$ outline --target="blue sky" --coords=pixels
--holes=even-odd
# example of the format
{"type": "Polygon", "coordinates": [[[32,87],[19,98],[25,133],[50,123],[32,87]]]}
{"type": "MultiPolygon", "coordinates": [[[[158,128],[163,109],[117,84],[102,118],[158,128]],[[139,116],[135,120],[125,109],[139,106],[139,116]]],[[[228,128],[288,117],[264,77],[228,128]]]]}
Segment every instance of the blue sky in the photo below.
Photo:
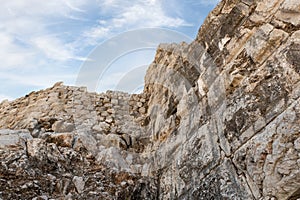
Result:
{"type": "MultiPolygon", "coordinates": [[[[1,2],[0,13],[0,58],[1,62],[0,69],[0,101],[4,99],[13,99],[24,95],[32,91],[49,87],[60,80],[69,85],[74,85],[82,64],[87,61],[91,52],[105,41],[119,34],[132,30],[143,28],[164,28],[174,30],[194,39],[201,24],[209,12],[217,4],[218,0],[53,0],[49,1],[33,0],[11,0],[1,2]]],[[[147,51],[119,59],[112,65],[114,69],[106,72],[105,76],[99,83],[98,91],[103,91],[107,89],[114,89],[115,86],[111,85],[112,79],[126,79],[119,66],[131,70],[130,65],[139,66],[150,64],[156,50],[147,51]],[[136,63],[132,63],[132,57],[138,58],[136,63]]]]}

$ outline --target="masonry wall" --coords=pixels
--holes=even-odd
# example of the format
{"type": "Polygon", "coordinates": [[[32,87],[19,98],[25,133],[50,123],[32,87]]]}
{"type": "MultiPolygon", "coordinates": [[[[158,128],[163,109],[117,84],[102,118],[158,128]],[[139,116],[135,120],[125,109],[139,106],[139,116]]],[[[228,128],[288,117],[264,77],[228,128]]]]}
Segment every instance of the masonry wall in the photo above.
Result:
{"type": "Polygon", "coordinates": [[[87,132],[97,139],[100,145],[111,145],[111,143],[126,149],[134,146],[137,138],[144,137],[145,130],[142,125],[145,119],[145,113],[147,112],[146,95],[130,94],[122,92],[117,92],[109,91],[105,93],[93,93],[87,92],[86,88],[82,87],[65,86],[58,82],[51,88],[37,92],[33,92],[15,101],[11,102],[5,101],[0,104],[0,116],[1,114],[0,125],[0,129],[29,129],[32,133],[34,137],[39,137],[48,132],[54,132],[58,133],[65,132],[87,132]]]}

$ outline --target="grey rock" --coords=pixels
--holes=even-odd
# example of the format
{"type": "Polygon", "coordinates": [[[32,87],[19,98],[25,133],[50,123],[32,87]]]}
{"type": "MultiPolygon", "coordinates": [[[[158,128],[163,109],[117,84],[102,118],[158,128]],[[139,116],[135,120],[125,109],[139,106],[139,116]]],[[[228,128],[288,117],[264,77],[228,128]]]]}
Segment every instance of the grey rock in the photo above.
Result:
{"type": "Polygon", "coordinates": [[[58,133],[71,132],[75,129],[75,128],[74,124],[68,123],[64,121],[56,121],[52,126],[53,131],[58,133]]]}
{"type": "Polygon", "coordinates": [[[84,190],[85,185],[85,181],[84,181],[83,177],[74,176],[72,180],[75,186],[78,193],[81,194],[84,190]]]}

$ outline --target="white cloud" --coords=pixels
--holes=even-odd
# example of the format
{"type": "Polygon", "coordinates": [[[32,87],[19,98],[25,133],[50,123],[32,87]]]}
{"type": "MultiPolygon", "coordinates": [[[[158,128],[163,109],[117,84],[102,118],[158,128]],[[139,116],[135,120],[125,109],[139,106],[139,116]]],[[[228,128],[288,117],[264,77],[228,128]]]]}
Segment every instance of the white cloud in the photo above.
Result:
{"type": "Polygon", "coordinates": [[[15,16],[40,16],[59,15],[63,16],[73,11],[82,12],[83,12],[83,10],[79,8],[87,2],[88,1],[82,0],[53,0],[49,1],[31,0],[22,1],[18,0],[11,0],[9,1],[1,2],[1,6],[0,10],[1,12],[1,16],[2,18],[5,14],[9,14],[15,16]]]}
{"type": "Polygon", "coordinates": [[[96,43],[98,41],[94,41],[100,38],[104,38],[108,36],[109,36],[110,32],[110,29],[106,27],[98,26],[94,27],[91,28],[91,29],[84,33],[84,37],[88,38],[90,44],[96,43]]]}
{"type": "Polygon", "coordinates": [[[54,20],[55,18],[57,22],[59,19],[70,18],[74,13],[83,12],[85,11],[79,7],[86,5],[87,1],[85,0],[53,0],[49,1],[31,0],[22,1],[18,0],[11,0],[7,1],[1,2],[0,13],[0,36],[5,37],[6,46],[1,46],[2,52],[1,51],[3,57],[7,57],[6,67],[14,67],[19,66],[22,62],[24,68],[27,64],[31,65],[34,63],[28,63],[33,60],[27,59],[27,62],[23,60],[23,56],[28,58],[28,52],[40,56],[42,51],[46,56],[46,60],[49,57],[58,61],[63,61],[74,58],[74,49],[68,47],[68,42],[66,43],[62,37],[48,37],[56,31],[53,31],[46,26],[54,20]],[[6,56],[10,50],[17,61],[15,62],[10,61],[10,56],[6,56]],[[66,55],[66,59],[61,58],[66,55]]]}
{"type": "Polygon", "coordinates": [[[41,51],[47,58],[58,61],[66,61],[73,58],[75,57],[72,54],[72,49],[68,48],[66,44],[64,44],[57,38],[50,36],[40,36],[42,37],[33,38],[32,41],[33,45],[41,51]]]}
{"type": "Polygon", "coordinates": [[[31,59],[33,53],[25,47],[20,46],[15,44],[15,37],[14,39],[11,35],[1,32],[0,33],[0,58],[1,62],[0,69],[9,69],[17,67],[15,66],[20,66],[24,65],[27,61],[31,59]]]}
{"type": "Polygon", "coordinates": [[[93,27],[89,30],[85,32],[84,37],[88,38],[88,41],[92,43],[96,43],[100,40],[107,37],[115,34],[121,31],[140,28],[151,27],[163,27],[167,28],[185,26],[189,25],[182,19],[178,17],[174,17],[168,16],[162,5],[162,2],[158,0],[138,0],[134,1],[128,0],[105,0],[98,3],[103,14],[108,14],[111,16],[106,21],[102,20],[99,21],[99,24],[93,27]]]}
{"type": "MultiPolygon", "coordinates": [[[[70,81],[75,79],[74,75],[80,66],[80,61],[84,61],[86,56],[93,47],[96,44],[111,36],[132,29],[151,27],[176,28],[189,25],[180,15],[170,14],[170,8],[163,6],[163,2],[176,1],[178,5],[182,5],[181,1],[177,0],[106,0],[52,0],[48,1],[34,0],[2,0],[0,10],[0,58],[1,62],[0,69],[0,80],[3,84],[12,85],[7,82],[18,84],[21,86],[29,86],[47,87],[55,81],[64,80],[70,81]],[[74,67],[75,70],[67,71],[74,67]],[[13,72],[23,72],[19,74],[13,72]]],[[[3,95],[10,96],[14,96],[13,93],[3,94],[7,91],[13,90],[13,88],[7,88],[6,91],[0,91],[3,95]]],[[[211,1],[205,0],[199,2],[209,3],[211,1]]],[[[121,76],[120,73],[113,78],[121,76]]]]}
{"type": "Polygon", "coordinates": [[[49,1],[31,0],[22,1],[18,0],[3,1],[0,8],[0,38],[4,37],[5,44],[2,44],[0,52],[3,63],[1,67],[10,68],[21,67],[32,67],[37,64],[36,58],[47,60],[48,59],[64,62],[74,59],[79,60],[85,60],[78,55],[78,49],[83,49],[89,45],[93,45],[106,38],[121,31],[145,27],[177,27],[187,25],[183,19],[176,17],[171,17],[167,15],[159,0],[138,0],[134,1],[124,0],[99,0],[95,1],[85,0],[53,0],[49,1]],[[85,20],[79,15],[89,12],[85,9],[92,8],[99,9],[100,15],[106,18],[97,20],[98,24],[91,24],[83,29],[81,33],[74,33],[74,40],[70,41],[64,38],[63,33],[59,33],[51,29],[51,24],[55,24],[65,18],[76,20],[85,20]]]}

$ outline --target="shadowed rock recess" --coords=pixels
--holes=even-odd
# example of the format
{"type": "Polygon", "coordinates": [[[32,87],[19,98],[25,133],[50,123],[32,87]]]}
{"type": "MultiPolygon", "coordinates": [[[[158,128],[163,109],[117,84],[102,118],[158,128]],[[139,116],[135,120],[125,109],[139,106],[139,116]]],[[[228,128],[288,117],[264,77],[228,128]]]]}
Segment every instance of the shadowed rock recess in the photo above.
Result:
{"type": "Polygon", "coordinates": [[[149,68],[145,77],[145,88],[143,93],[131,95],[126,93],[109,91],[101,94],[87,92],[85,88],[66,86],[58,82],[51,88],[31,93],[12,102],[5,101],[0,104],[0,199],[188,199],[258,199],[267,200],[296,199],[300,198],[300,26],[300,0],[224,0],[210,13],[200,30],[196,39],[190,44],[162,44],[158,47],[155,59],[149,68]]]}

